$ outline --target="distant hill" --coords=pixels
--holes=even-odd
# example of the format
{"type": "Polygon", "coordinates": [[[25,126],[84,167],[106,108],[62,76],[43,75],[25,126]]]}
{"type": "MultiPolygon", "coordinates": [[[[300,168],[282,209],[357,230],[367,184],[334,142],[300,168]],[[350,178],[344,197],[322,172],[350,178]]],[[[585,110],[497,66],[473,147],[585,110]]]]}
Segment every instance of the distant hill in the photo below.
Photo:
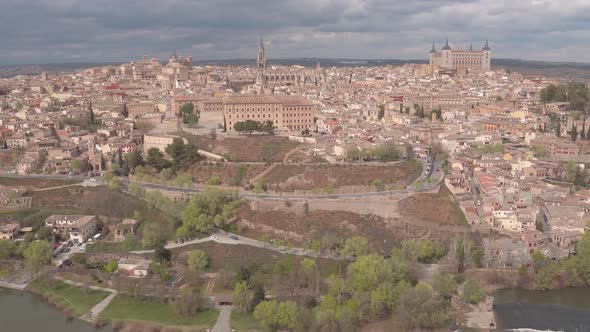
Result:
{"type": "MultiPolygon", "coordinates": [[[[545,76],[570,80],[590,80],[590,63],[554,62],[512,59],[492,59],[492,67],[499,68],[508,68],[513,71],[529,76],[545,76]]],[[[290,58],[288,59],[268,59],[268,65],[299,65],[307,67],[315,67],[318,62],[324,67],[344,67],[367,66],[401,65],[409,63],[427,63],[427,60],[370,59],[340,59],[318,58],[290,58]]],[[[109,65],[117,65],[121,63],[63,63],[59,64],[17,65],[0,66],[0,77],[11,77],[19,75],[37,75],[43,72],[55,73],[70,72],[80,69],[109,65]]],[[[203,66],[208,65],[232,66],[243,65],[255,65],[255,59],[232,59],[228,60],[214,60],[194,61],[195,65],[203,66]]]]}

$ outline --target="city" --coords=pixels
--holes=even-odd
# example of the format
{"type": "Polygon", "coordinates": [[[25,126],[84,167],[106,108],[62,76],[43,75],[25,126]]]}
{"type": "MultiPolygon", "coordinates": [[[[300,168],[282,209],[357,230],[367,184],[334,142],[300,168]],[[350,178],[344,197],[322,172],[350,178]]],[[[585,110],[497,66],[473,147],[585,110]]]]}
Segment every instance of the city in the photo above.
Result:
{"type": "Polygon", "coordinates": [[[203,62],[186,50],[171,49],[166,59],[136,53],[133,60],[60,71],[39,71],[0,78],[0,330],[5,318],[8,330],[43,331],[43,322],[26,322],[26,315],[52,317],[47,331],[273,331],[461,331],[527,328],[540,330],[583,331],[590,329],[585,300],[590,284],[590,233],[586,232],[590,216],[590,118],[590,81],[550,72],[524,73],[496,63],[496,40],[454,43],[451,37],[424,44],[420,61],[381,64],[317,58],[272,59],[274,41],[252,39],[248,61],[203,62]],[[30,307],[27,301],[43,303],[42,309],[30,307]],[[552,304],[564,312],[545,309],[552,304]]]}

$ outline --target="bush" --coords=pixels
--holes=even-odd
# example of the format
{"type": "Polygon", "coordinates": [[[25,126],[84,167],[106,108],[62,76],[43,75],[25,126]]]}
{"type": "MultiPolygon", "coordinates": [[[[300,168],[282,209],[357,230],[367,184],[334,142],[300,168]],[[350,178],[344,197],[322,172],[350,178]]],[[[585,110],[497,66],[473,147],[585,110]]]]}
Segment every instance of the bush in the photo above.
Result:
{"type": "Polygon", "coordinates": [[[480,302],[485,298],[485,294],[481,286],[478,282],[472,280],[468,280],[463,287],[462,299],[467,303],[476,304],[480,302]]]}

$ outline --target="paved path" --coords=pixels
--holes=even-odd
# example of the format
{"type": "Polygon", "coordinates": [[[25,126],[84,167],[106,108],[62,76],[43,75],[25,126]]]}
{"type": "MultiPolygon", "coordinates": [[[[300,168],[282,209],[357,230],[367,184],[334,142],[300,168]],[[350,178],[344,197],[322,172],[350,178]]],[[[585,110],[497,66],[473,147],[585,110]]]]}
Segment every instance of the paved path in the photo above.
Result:
{"type": "Polygon", "coordinates": [[[220,313],[216,322],[212,329],[211,328],[210,332],[230,332],[231,330],[230,323],[232,306],[219,306],[218,308],[220,312],[220,313]]]}
{"type": "MultiPolygon", "coordinates": [[[[315,251],[303,248],[280,246],[276,246],[269,243],[250,238],[245,237],[228,232],[220,230],[212,236],[185,242],[181,244],[170,242],[165,246],[167,249],[171,249],[183,247],[198,243],[202,243],[212,241],[223,244],[236,245],[240,244],[274,251],[285,254],[290,254],[300,256],[304,256],[316,258],[322,258],[334,260],[347,260],[351,261],[355,258],[333,254],[318,253],[315,251]],[[237,238],[237,240],[231,238],[233,237],[237,238]]],[[[146,254],[151,253],[155,250],[142,250],[138,251],[131,251],[130,254],[146,254]]]]}
{"type": "Polygon", "coordinates": [[[97,290],[101,291],[110,292],[110,294],[104,299],[93,307],[89,312],[82,316],[82,318],[93,322],[97,319],[100,314],[110,303],[118,294],[117,290],[112,289],[89,285],[80,282],[76,282],[71,280],[56,276],[55,275],[55,279],[56,279],[68,284],[80,287],[88,288],[93,290],[97,290]]]}

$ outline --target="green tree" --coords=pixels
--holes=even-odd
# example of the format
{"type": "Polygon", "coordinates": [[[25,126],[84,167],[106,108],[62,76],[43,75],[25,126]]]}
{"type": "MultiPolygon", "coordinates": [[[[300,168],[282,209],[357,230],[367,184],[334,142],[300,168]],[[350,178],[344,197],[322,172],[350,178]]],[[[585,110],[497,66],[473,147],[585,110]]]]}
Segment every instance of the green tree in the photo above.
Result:
{"type": "Polygon", "coordinates": [[[168,153],[177,164],[178,164],[184,154],[185,154],[186,150],[186,145],[184,142],[183,138],[177,137],[175,137],[172,143],[168,145],[165,149],[166,153],[168,153]]]}
{"type": "Polygon", "coordinates": [[[3,261],[15,256],[18,251],[18,248],[15,242],[8,240],[0,239],[0,261],[3,261]]]}
{"type": "Polygon", "coordinates": [[[456,292],[457,286],[456,282],[453,276],[447,273],[438,272],[440,273],[435,274],[433,282],[433,289],[442,297],[446,299],[450,299],[456,292]]]}
{"type": "Polygon", "coordinates": [[[24,254],[25,259],[27,266],[31,269],[36,273],[40,271],[42,267],[50,263],[53,252],[53,248],[49,242],[41,240],[33,242],[25,249],[24,254]]]}
{"type": "Polygon", "coordinates": [[[189,270],[196,272],[197,271],[202,271],[207,268],[207,267],[209,263],[209,259],[207,254],[205,251],[196,249],[189,252],[188,258],[187,262],[189,270]]]}
{"type": "Polygon", "coordinates": [[[141,155],[137,152],[134,151],[127,154],[126,158],[126,162],[130,171],[134,171],[136,167],[142,165],[143,163],[143,159],[141,155]]]}
{"type": "Polygon", "coordinates": [[[171,260],[171,251],[165,248],[164,244],[160,241],[155,247],[153,260],[158,263],[163,265],[169,263],[171,260]]]}
{"type": "Polygon", "coordinates": [[[259,303],[254,310],[254,317],[265,327],[271,330],[276,330],[282,328],[294,330],[299,327],[300,317],[300,312],[299,308],[295,302],[291,301],[280,302],[276,301],[264,301],[259,303]]]}
{"type": "Polygon", "coordinates": [[[573,125],[572,123],[572,127],[570,131],[570,136],[572,140],[573,141],[575,142],[577,138],[578,135],[577,128],[574,123],[573,125]]]}
{"type": "Polygon", "coordinates": [[[207,188],[204,192],[194,195],[186,206],[183,211],[182,226],[178,229],[177,234],[180,237],[191,237],[196,233],[206,231],[214,227],[218,227],[222,228],[227,226],[228,221],[236,215],[239,207],[241,206],[241,201],[234,195],[229,194],[222,190],[214,188],[207,188]]]}
{"type": "Polygon", "coordinates": [[[379,120],[383,119],[385,112],[385,106],[386,105],[383,104],[379,105],[378,118],[379,120]]]}
{"type": "Polygon", "coordinates": [[[469,303],[476,304],[480,302],[485,298],[485,294],[481,285],[477,281],[471,280],[467,280],[463,286],[462,298],[465,302],[469,303]]]}
{"type": "Polygon", "coordinates": [[[546,156],[546,151],[544,147],[540,145],[533,145],[532,144],[531,149],[533,153],[533,156],[537,158],[541,158],[546,156]]]}
{"type": "Polygon", "coordinates": [[[103,268],[104,271],[109,274],[112,274],[116,272],[118,268],[118,263],[115,261],[111,261],[106,264],[105,265],[103,268]]]}
{"type": "Polygon", "coordinates": [[[407,288],[400,297],[399,304],[396,310],[397,314],[405,325],[411,328],[439,328],[444,326],[448,320],[445,303],[436,298],[432,290],[428,285],[423,284],[419,284],[415,287],[407,288]]]}
{"type": "Polygon", "coordinates": [[[146,163],[151,166],[155,168],[158,171],[162,170],[163,168],[167,168],[171,166],[170,162],[169,161],[165,159],[164,154],[157,148],[150,148],[147,152],[146,163]]]}
{"type": "Polygon", "coordinates": [[[178,315],[185,317],[189,317],[194,315],[203,307],[204,303],[203,299],[199,291],[191,287],[188,287],[181,290],[179,295],[176,299],[174,303],[175,310],[178,315]]]}
{"type": "Polygon", "coordinates": [[[247,281],[240,281],[235,284],[233,293],[232,294],[232,302],[235,309],[239,312],[245,313],[250,311],[252,309],[250,306],[252,301],[253,295],[248,286],[247,281]]]}
{"type": "Polygon", "coordinates": [[[344,246],[341,251],[341,254],[345,256],[363,256],[369,254],[369,243],[367,238],[359,236],[354,236],[347,239],[345,242],[344,246]]]}

